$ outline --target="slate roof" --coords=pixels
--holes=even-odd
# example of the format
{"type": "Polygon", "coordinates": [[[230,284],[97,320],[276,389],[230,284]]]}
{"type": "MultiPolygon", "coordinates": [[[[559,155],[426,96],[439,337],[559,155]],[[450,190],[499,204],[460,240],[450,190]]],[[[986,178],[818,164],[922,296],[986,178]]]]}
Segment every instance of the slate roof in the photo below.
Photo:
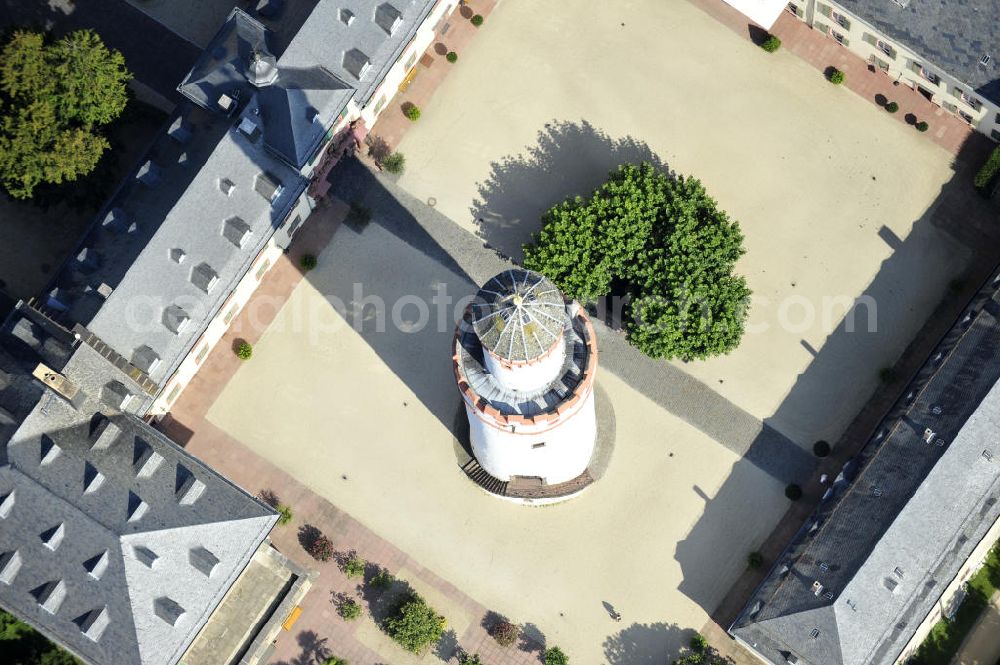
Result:
{"type": "Polygon", "coordinates": [[[247,76],[247,66],[254,52],[270,54],[270,32],[260,23],[239,8],[234,9],[227,21],[178,88],[182,94],[206,109],[216,110],[220,93],[246,101],[256,94],[253,113],[261,119],[265,146],[289,164],[300,169],[309,161],[325,136],[352,98],[362,105],[366,103],[435,4],[435,0],[395,0],[391,2],[367,0],[320,0],[277,60],[277,77],[267,85],[253,86],[247,76]]]}
{"type": "MultiPolygon", "coordinates": [[[[102,388],[114,380],[136,391],[128,379],[85,343],[56,355],[50,351],[64,339],[40,346],[41,352],[5,333],[0,336],[0,371],[6,379],[0,388],[0,409],[11,415],[13,424],[0,424],[0,604],[88,662],[103,665],[171,665],[177,662],[278,519],[273,511],[196,460],[134,414],[117,410],[102,400],[102,388]],[[38,361],[49,363],[80,388],[82,398],[71,403],[30,377],[29,370],[38,361]]],[[[137,398],[132,404],[139,414],[150,401],[137,398]]],[[[53,331],[38,327],[39,336],[49,337],[53,331]]]]}
{"type": "Polygon", "coordinates": [[[975,548],[1000,515],[1000,450],[995,435],[1000,423],[1000,275],[981,292],[932,355],[900,401],[856,459],[846,465],[809,521],[794,539],[729,631],[774,664],[785,664],[790,653],[808,665],[891,665],[975,548]]]}
{"type": "Polygon", "coordinates": [[[837,3],[891,38],[905,45],[928,61],[969,86],[982,96],[1000,104],[1000,4],[995,0],[909,0],[904,8],[892,0],[836,0],[837,3]],[[984,65],[979,62],[986,55],[991,56],[988,64],[984,65]]]}
{"type": "Polygon", "coordinates": [[[84,266],[77,258],[69,260],[56,280],[46,306],[72,323],[81,323],[128,360],[149,363],[154,354],[159,360],[148,374],[160,386],[178,366],[305,189],[307,181],[280,160],[275,159],[227,119],[188,106],[177,115],[191,135],[184,143],[164,132],[149,151],[150,160],[161,166],[161,180],[153,188],[128,177],[81,243],[91,262],[84,266]],[[272,203],[256,190],[256,181],[263,173],[281,187],[272,203]],[[241,245],[233,243],[233,222],[249,230],[241,245]]]}

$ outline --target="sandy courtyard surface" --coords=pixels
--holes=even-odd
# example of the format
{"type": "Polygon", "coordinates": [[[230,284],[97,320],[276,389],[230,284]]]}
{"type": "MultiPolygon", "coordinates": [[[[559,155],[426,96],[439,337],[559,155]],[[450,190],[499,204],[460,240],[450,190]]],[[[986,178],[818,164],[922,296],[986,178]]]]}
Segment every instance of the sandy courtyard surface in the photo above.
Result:
{"type": "MultiPolygon", "coordinates": [[[[403,330],[379,331],[372,309],[359,310],[352,283],[362,279],[365,296],[393,302],[404,293],[430,299],[435,285],[445,282],[455,297],[474,292],[472,282],[384,229],[376,220],[360,234],[342,227],[320,259],[320,265],[299,287],[255,348],[254,359],[242,367],[208,413],[208,419],[287,471],[480,602],[519,621],[534,624],[550,643],[561,644],[579,663],[633,663],[671,651],[687,640],[687,631],[699,629],[745,565],[745,557],[771,529],[787,506],[778,482],[662,409],[607,371],[599,375],[599,386],[608,396],[615,412],[617,443],[607,475],[580,498],[554,507],[530,508],[505,503],[480,491],[459,471],[451,429],[460,405],[447,356],[454,318],[441,331],[436,324],[406,332],[412,313],[400,311],[403,330]],[[625,616],[622,624],[611,623],[601,601],[609,603],[625,616]],[[346,302],[346,318],[329,303],[346,302]],[[361,333],[348,323],[364,319],[361,333]]],[[[479,617],[452,617],[458,625],[479,617]]]]}
{"type": "Polygon", "coordinates": [[[969,254],[928,222],[934,201],[952,174],[949,154],[847,90],[827,83],[819,72],[787,52],[767,54],[686,2],[581,0],[556,7],[525,0],[506,0],[456,65],[399,147],[408,163],[401,185],[421,200],[436,199],[436,208],[508,255],[518,256],[543,210],[567,195],[588,194],[620,162],[657,158],[676,172],[698,176],[724,209],[743,224],[748,252],[740,266],[755,293],[749,334],[731,356],[683,367],[727,398],[803,445],[819,438],[835,439],[873,391],[880,367],[892,364],[929,314],[969,254]],[[857,297],[870,296],[875,303],[875,332],[867,333],[868,307],[860,308],[855,333],[846,332],[842,318],[857,297]]]}

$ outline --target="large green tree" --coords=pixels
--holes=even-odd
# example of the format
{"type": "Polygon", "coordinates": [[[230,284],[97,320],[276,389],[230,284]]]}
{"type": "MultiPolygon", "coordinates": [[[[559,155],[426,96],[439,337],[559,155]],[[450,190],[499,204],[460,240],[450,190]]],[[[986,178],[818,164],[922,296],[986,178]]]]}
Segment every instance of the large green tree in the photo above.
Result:
{"type": "Polygon", "coordinates": [[[588,303],[610,295],[628,296],[624,321],[630,342],[651,357],[695,360],[726,353],[737,347],[744,331],[750,293],[745,279],[734,272],[735,263],[744,254],[742,230],[716,204],[696,178],[666,175],[647,163],[623,165],[589,198],[576,197],[558,204],[544,214],[542,230],[524,248],[524,266],[547,275],[569,296],[588,303]]]}
{"type": "Polygon", "coordinates": [[[108,49],[96,34],[83,29],[50,43],[39,33],[20,31],[15,33],[0,52],[0,183],[15,198],[30,198],[38,184],[71,181],[92,171],[109,144],[99,129],[118,117],[127,103],[126,83],[131,77],[119,52],[108,49]]]}
{"type": "Polygon", "coordinates": [[[440,640],[444,632],[446,621],[418,595],[414,593],[399,607],[397,612],[385,620],[384,626],[390,636],[405,649],[414,653],[422,653],[426,648],[440,640]]]}

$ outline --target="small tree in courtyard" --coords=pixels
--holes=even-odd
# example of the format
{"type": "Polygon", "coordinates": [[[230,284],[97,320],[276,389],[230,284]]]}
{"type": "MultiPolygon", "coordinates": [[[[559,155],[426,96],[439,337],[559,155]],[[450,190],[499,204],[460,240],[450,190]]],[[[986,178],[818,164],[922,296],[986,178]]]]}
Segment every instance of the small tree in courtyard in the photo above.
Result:
{"type": "Polygon", "coordinates": [[[829,74],[829,81],[837,86],[845,82],[845,74],[840,70],[833,67],[829,74]]]}
{"type": "Polygon", "coordinates": [[[585,303],[609,296],[626,296],[625,326],[629,341],[650,357],[695,360],[728,353],[737,347],[743,335],[750,292],[745,279],[735,273],[735,262],[744,254],[742,230],[715,203],[697,179],[664,173],[648,163],[624,165],[610,174],[610,178],[588,198],[576,197],[554,206],[542,216],[543,227],[524,248],[524,266],[548,276],[566,295],[585,303]]]}
{"type": "Polygon", "coordinates": [[[242,341],[238,344],[236,354],[240,359],[245,361],[251,359],[253,354],[253,348],[250,342],[242,341]]]}
{"type": "Polygon", "coordinates": [[[362,613],[361,605],[355,599],[344,599],[338,606],[337,610],[339,615],[343,618],[349,621],[354,620],[360,617],[362,613]]]}
{"type": "Polygon", "coordinates": [[[892,101],[886,104],[884,108],[887,112],[892,113],[896,113],[899,108],[898,102],[892,101]]]}
{"type": "Polygon", "coordinates": [[[405,169],[405,157],[402,153],[394,152],[384,158],[381,163],[383,168],[389,173],[398,175],[403,173],[405,169]]]}
{"type": "Polygon", "coordinates": [[[471,17],[470,21],[474,26],[479,27],[484,23],[484,18],[481,14],[476,14],[471,17]]]}
{"type": "Polygon", "coordinates": [[[278,524],[283,526],[289,524],[293,518],[292,510],[290,506],[283,504],[279,504],[276,509],[279,515],[278,524]]]}
{"type": "Polygon", "coordinates": [[[446,58],[449,63],[453,63],[457,62],[458,58],[458,53],[454,51],[450,51],[446,54],[446,58]]]}
{"type": "Polygon", "coordinates": [[[333,543],[325,535],[319,534],[309,543],[306,548],[308,553],[317,560],[325,562],[330,560],[334,553],[333,543]]]}
{"type": "Polygon", "coordinates": [[[556,645],[545,650],[544,655],[544,665],[568,665],[569,661],[569,657],[556,645]]]}
{"type": "Polygon", "coordinates": [[[921,132],[926,132],[929,128],[929,124],[925,121],[920,121],[915,124],[916,129],[921,132]]]}
{"type": "Polygon", "coordinates": [[[411,594],[394,614],[385,620],[384,626],[390,637],[407,650],[413,653],[421,653],[427,648],[441,639],[447,622],[417,594],[411,594]]]}
{"type": "Polygon", "coordinates": [[[352,553],[344,562],[342,568],[343,571],[348,578],[358,578],[363,576],[365,571],[366,561],[362,558],[352,553]]]}
{"type": "Polygon", "coordinates": [[[304,273],[310,271],[316,268],[318,264],[318,260],[316,256],[312,254],[305,254],[300,257],[299,264],[304,273]]]}
{"type": "Polygon", "coordinates": [[[520,627],[516,624],[505,619],[501,619],[494,624],[490,631],[490,635],[494,638],[497,643],[504,647],[509,647],[515,643],[520,634],[520,627]]]}
{"type": "Polygon", "coordinates": [[[420,118],[421,114],[421,110],[415,105],[411,103],[407,103],[404,109],[404,113],[407,118],[415,123],[420,118]]]}
{"type": "Polygon", "coordinates": [[[781,40],[777,37],[773,35],[769,35],[761,44],[761,48],[768,53],[772,53],[778,50],[781,46],[781,40]]]}

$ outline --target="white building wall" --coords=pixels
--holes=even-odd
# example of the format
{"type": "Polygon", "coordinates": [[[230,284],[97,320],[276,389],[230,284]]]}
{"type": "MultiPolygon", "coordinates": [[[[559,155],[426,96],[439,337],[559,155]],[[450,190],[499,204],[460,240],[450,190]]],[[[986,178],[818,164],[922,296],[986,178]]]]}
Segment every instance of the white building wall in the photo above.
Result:
{"type": "Polygon", "coordinates": [[[550,485],[572,480],[587,470],[596,442],[596,419],[593,389],[574,410],[562,415],[559,421],[547,430],[543,427],[529,428],[518,427],[513,433],[507,428],[502,429],[484,421],[481,414],[466,403],[466,409],[470,424],[470,437],[474,454],[479,464],[495,478],[508,481],[514,476],[540,477],[550,485]]]}
{"type": "MultiPolygon", "coordinates": [[[[818,31],[885,72],[886,76],[914,90],[921,88],[931,94],[931,101],[962,118],[981,133],[1000,142],[1000,106],[979,96],[969,87],[943,69],[906,46],[893,40],[833,0],[792,0],[788,4],[789,11],[818,31]],[[938,81],[931,81],[925,74],[936,76],[938,81]]],[[[932,124],[934,118],[921,118],[932,124]]]]}
{"type": "Polygon", "coordinates": [[[565,358],[565,344],[561,337],[557,344],[548,355],[541,359],[528,364],[509,366],[503,363],[484,349],[485,367],[496,379],[503,386],[509,389],[524,391],[530,391],[537,390],[551,383],[561,371],[565,358]]]}

